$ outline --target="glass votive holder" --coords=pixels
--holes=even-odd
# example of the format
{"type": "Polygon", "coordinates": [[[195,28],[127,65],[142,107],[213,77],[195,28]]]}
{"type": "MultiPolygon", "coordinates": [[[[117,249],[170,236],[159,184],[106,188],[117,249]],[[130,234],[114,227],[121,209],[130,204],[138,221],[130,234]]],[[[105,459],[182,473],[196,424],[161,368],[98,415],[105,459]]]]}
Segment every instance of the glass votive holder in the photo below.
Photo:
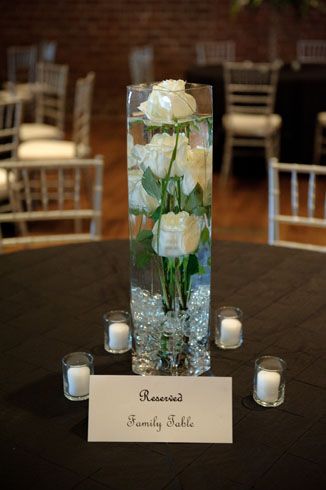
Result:
{"type": "Polygon", "coordinates": [[[278,406],[284,402],[285,390],[285,373],[286,365],[285,361],[280,358],[272,356],[262,356],[255,361],[255,370],[253,388],[253,397],[256,403],[265,407],[274,407],[278,406]]]}
{"type": "Polygon", "coordinates": [[[235,349],[241,346],[243,340],[243,336],[242,319],[243,315],[241,309],[231,306],[223,306],[218,309],[217,314],[217,319],[215,335],[215,343],[219,348],[224,349],[235,349]]]}
{"type": "Polygon", "coordinates": [[[130,350],[132,346],[131,324],[130,315],[128,312],[121,310],[113,310],[105,313],[103,317],[104,325],[104,347],[106,351],[115,354],[121,354],[130,350]]]}
{"type": "Polygon", "coordinates": [[[62,359],[63,379],[63,384],[64,394],[69,400],[74,401],[86,400],[89,396],[89,387],[90,375],[94,373],[94,362],[93,357],[90,353],[82,352],[75,352],[67,355],[62,359]]]}

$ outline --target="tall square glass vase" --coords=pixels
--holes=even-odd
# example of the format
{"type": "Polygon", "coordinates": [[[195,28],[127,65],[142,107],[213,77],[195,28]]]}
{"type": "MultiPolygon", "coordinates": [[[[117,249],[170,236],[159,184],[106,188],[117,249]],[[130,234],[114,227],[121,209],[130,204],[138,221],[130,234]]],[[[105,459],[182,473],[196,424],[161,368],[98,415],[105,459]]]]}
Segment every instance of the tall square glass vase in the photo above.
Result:
{"type": "Polygon", "coordinates": [[[166,80],[158,84],[129,86],[127,96],[129,219],[131,262],[131,309],[134,327],[132,366],[133,372],[142,375],[199,375],[210,369],[209,338],[211,257],[212,148],[212,86],[185,83],[181,80],[166,80]]]}

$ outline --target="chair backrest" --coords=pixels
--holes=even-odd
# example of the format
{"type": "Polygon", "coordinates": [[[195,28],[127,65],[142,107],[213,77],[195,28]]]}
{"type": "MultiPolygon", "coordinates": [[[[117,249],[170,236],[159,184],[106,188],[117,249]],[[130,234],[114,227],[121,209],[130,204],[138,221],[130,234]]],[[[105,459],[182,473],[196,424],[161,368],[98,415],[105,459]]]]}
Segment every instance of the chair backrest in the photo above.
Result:
{"type": "Polygon", "coordinates": [[[24,82],[31,83],[35,81],[35,76],[37,57],[37,46],[28,46],[22,47],[12,46],[7,49],[7,57],[8,81],[12,83],[24,82]]]}
{"type": "Polygon", "coordinates": [[[226,101],[226,109],[228,113],[265,114],[271,114],[274,110],[276,91],[280,67],[280,63],[253,63],[249,61],[243,62],[226,62],[223,64],[226,101]]]}
{"type": "Polygon", "coordinates": [[[154,81],[154,54],[152,46],[145,46],[143,47],[139,47],[132,49],[129,55],[129,65],[131,77],[132,84],[149,83],[154,81]]]}
{"type": "Polygon", "coordinates": [[[46,161],[6,161],[1,164],[8,171],[7,188],[11,205],[11,212],[0,214],[0,223],[18,223],[26,226],[34,222],[44,222],[41,230],[44,234],[44,228],[47,222],[51,224],[45,235],[40,235],[40,230],[35,230],[34,224],[35,235],[30,230],[23,236],[4,238],[0,239],[0,247],[22,245],[97,240],[101,238],[102,197],[103,175],[103,157],[99,156],[94,159],[85,159],[46,161]],[[68,222],[80,223],[82,219],[87,221],[91,224],[84,231],[75,226],[75,230],[66,230],[68,222]],[[66,233],[55,233],[56,229],[60,232],[63,228],[66,233]],[[15,179],[10,177],[10,173],[14,173],[15,179]],[[91,185],[91,194],[89,191],[91,185]]]}
{"type": "Polygon", "coordinates": [[[16,100],[11,102],[0,102],[0,165],[2,168],[2,159],[15,159],[17,156],[17,151],[19,140],[19,128],[21,121],[21,102],[16,100]]]}
{"type": "Polygon", "coordinates": [[[301,40],[297,42],[297,59],[300,63],[305,64],[326,64],[326,40],[301,40]]]}
{"type": "Polygon", "coordinates": [[[43,41],[39,46],[39,58],[38,58],[40,62],[46,62],[53,63],[55,62],[57,46],[57,42],[55,41],[43,41]]]}
{"type": "Polygon", "coordinates": [[[222,63],[226,61],[235,61],[235,45],[234,41],[228,40],[223,41],[209,42],[198,42],[196,45],[197,65],[209,65],[218,64],[222,63]]]}
{"type": "Polygon", "coordinates": [[[36,123],[47,123],[56,126],[63,131],[64,127],[65,106],[68,72],[68,66],[42,62],[37,64],[37,75],[36,79],[38,84],[40,85],[40,89],[37,93],[36,100],[36,123]]]}
{"type": "Polygon", "coordinates": [[[326,166],[280,163],[274,158],[269,161],[269,225],[268,240],[270,245],[278,245],[326,252],[326,246],[323,246],[280,240],[280,234],[279,225],[283,224],[309,227],[326,228],[326,187],[325,183],[326,175],[326,166]],[[289,184],[290,192],[286,189],[286,194],[291,196],[291,212],[281,212],[280,205],[281,192],[280,179],[280,173],[286,173],[291,175],[291,179],[289,184]],[[299,186],[300,182],[307,196],[306,205],[302,206],[299,199],[299,186]],[[304,212],[301,210],[304,206],[304,212]]]}
{"type": "Polygon", "coordinates": [[[95,77],[95,72],[89,72],[85,78],[78,79],[76,83],[74,109],[73,137],[77,150],[77,154],[89,155],[90,151],[90,144],[89,140],[92,100],[95,77]]]}

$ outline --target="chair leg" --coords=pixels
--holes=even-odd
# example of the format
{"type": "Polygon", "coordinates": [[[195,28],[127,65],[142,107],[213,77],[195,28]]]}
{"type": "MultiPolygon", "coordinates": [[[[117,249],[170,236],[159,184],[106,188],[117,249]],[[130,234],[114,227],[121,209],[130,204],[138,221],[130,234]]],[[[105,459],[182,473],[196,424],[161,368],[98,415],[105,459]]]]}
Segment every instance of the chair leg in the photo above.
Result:
{"type": "MultiPolygon", "coordinates": [[[[23,185],[22,182],[17,182],[16,186],[10,194],[9,199],[11,212],[15,212],[22,213],[24,210],[24,202],[22,196],[20,192],[21,186],[23,185]]],[[[16,228],[21,236],[27,236],[28,232],[26,221],[18,221],[15,225],[16,228]]]]}
{"type": "Polygon", "coordinates": [[[322,143],[323,129],[322,125],[318,122],[317,121],[317,125],[315,134],[314,153],[314,163],[319,163],[321,158],[322,143]]]}
{"type": "Polygon", "coordinates": [[[232,135],[227,133],[226,135],[224,147],[223,158],[221,173],[224,179],[227,179],[229,175],[231,168],[232,162],[232,158],[233,140],[232,135]]]}
{"type": "Polygon", "coordinates": [[[280,131],[276,131],[274,138],[274,152],[273,156],[280,160],[280,131]]]}
{"type": "Polygon", "coordinates": [[[274,135],[266,137],[265,142],[265,150],[266,166],[268,169],[269,161],[274,155],[274,149],[275,145],[273,143],[273,139],[274,135]]]}
{"type": "Polygon", "coordinates": [[[82,231],[82,224],[81,219],[75,219],[74,222],[74,229],[75,233],[81,233],[82,231]]]}

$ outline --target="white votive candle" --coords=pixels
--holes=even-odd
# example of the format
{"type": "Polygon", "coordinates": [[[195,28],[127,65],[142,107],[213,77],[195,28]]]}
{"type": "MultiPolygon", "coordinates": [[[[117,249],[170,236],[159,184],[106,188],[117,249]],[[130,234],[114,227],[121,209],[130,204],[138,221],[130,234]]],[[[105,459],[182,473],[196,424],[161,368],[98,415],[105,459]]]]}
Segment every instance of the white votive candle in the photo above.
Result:
{"type": "Polygon", "coordinates": [[[242,323],[238,319],[230,318],[226,318],[221,321],[220,332],[220,342],[222,345],[227,347],[236,346],[240,343],[241,339],[242,323]]]}
{"type": "Polygon", "coordinates": [[[110,325],[109,330],[109,345],[112,350],[124,350],[129,348],[129,325],[125,323],[115,322],[110,325]]]}
{"type": "Polygon", "coordinates": [[[279,397],[279,388],[281,377],[279,373],[270,371],[260,370],[257,375],[257,379],[256,392],[258,398],[263,401],[269,403],[273,403],[277,401],[279,397]]]}
{"type": "Polygon", "coordinates": [[[89,394],[90,370],[88,366],[76,366],[69,368],[67,373],[68,387],[69,394],[76,397],[85,396],[89,394]]]}

